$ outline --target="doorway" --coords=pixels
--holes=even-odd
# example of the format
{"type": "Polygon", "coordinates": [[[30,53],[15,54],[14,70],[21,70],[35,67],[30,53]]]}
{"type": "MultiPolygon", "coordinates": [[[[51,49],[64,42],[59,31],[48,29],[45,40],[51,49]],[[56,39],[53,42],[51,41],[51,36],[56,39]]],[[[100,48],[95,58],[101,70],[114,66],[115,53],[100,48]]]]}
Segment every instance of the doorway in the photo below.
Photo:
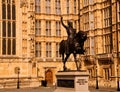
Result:
{"type": "Polygon", "coordinates": [[[52,86],[53,84],[53,73],[49,68],[45,73],[45,79],[47,82],[47,86],[52,86]]]}

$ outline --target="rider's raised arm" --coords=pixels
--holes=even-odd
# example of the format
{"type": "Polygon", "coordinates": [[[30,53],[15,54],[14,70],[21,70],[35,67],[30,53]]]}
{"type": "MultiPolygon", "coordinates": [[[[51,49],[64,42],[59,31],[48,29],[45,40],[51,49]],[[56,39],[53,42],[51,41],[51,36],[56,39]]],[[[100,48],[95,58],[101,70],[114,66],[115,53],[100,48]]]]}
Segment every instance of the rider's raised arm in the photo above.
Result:
{"type": "Polygon", "coordinates": [[[66,28],[67,29],[68,28],[63,22],[63,17],[61,17],[61,20],[62,26],[66,28]]]}

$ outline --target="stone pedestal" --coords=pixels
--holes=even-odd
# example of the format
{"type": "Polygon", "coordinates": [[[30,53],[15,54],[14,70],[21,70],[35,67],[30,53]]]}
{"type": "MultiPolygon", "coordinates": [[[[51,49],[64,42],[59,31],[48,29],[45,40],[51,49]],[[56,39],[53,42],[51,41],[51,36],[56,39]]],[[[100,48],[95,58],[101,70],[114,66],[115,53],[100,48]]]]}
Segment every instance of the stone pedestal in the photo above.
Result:
{"type": "Polygon", "coordinates": [[[89,73],[86,71],[81,71],[83,70],[79,71],[72,71],[62,72],[62,71],[57,73],[56,75],[57,81],[57,89],[53,92],[89,92],[88,87],[88,79],[89,73]]]}

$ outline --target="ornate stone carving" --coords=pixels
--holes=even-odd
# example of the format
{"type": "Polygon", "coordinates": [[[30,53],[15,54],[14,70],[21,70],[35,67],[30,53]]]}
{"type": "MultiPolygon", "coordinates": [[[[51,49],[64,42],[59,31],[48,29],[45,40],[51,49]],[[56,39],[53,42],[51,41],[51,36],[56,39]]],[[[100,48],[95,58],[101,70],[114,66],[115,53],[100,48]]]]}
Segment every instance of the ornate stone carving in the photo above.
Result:
{"type": "Polygon", "coordinates": [[[28,2],[25,0],[21,0],[20,3],[20,8],[24,7],[28,7],[28,2]]]}

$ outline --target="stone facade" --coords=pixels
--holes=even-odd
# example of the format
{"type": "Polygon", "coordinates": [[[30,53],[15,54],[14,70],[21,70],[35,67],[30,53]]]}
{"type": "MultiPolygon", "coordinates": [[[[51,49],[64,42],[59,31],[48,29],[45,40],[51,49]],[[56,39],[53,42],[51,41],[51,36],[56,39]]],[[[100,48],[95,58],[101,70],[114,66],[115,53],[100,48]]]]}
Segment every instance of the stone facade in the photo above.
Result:
{"type": "Polygon", "coordinates": [[[116,87],[117,83],[115,82],[119,79],[116,78],[119,76],[119,61],[120,54],[119,56],[120,50],[119,48],[120,44],[119,40],[120,26],[120,21],[119,17],[120,15],[119,11],[120,13],[119,7],[120,9],[120,1],[118,0],[82,0],[81,5],[81,29],[82,29],[88,32],[88,40],[85,45],[87,45],[84,47],[87,47],[87,51],[88,55],[85,56],[88,58],[85,63],[86,68],[87,68],[90,73],[90,85],[95,86],[96,84],[94,83],[97,83],[92,81],[95,80],[96,80],[96,76],[98,76],[99,84],[99,86],[106,87],[116,87]],[[85,22],[82,22],[83,21],[85,22]]]}
{"type": "MultiPolygon", "coordinates": [[[[68,19],[73,22],[73,26],[78,30],[80,29],[84,31],[87,31],[88,35],[88,39],[85,43],[85,48],[87,52],[83,56],[78,56],[81,63],[81,69],[88,69],[90,74],[89,85],[95,86],[95,82],[96,78],[96,72],[99,77],[99,85],[109,87],[115,87],[116,80],[115,76],[119,75],[119,70],[117,70],[119,66],[120,48],[120,41],[119,37],[120,33],[120,0],[79,0],[63,0],[0,0],[0,10],[1,8],[0,15],[0,56],[0,87],[5,88],[11,85],[10,87],[16,87],[17,84],[18,74],[15,72],[18,67],[20,68],[20,75],[19,73],[21,83],[20,87],[30,86],[28,87],[37,86],[41,86],[41,80],[47,80],[48,85],[55,85],[56,81],[55,75],[57,71],[62,70],[62,63],[61,58],[59,55],[59,44],[61,40],[66,39],[67,34],[65,30],[60,23],[60,17],[63,16],[64,23],[67,24],[68,19]],[[78,16],[79,12],[80,9],[80,16],[78,16]],[[79,17],[80,19],[80,25],[79,22],[79,17]],[[15,19],[14,17],[15,14],[15,19]],[[9,24],[10,21],[10,26],[9,24]]],[[[74,61],[71,55],[67,63],[67,67],[70,69],[76,69],[74,61]]]]}
{"type": "MultiPolygon", "coordinates": [[[[41,80],[45,80],[46,79],[48,83],[48,85],[54,85],[56,81],[55,75],[57,71],[62,70],[62,63],[61,58],[58,51],[59,43],[62,39],[66,39],[66,32],[64,28],[60,25],[60,17],[63,16],[64,20],[64,21],[67,25],[67,20],[76,21],[78,19],[77,12],[74,14],[73,12],[73,8],[70,9],[70,5],[72,7],[73,0],[69,2],[69,11],[68,9],[69,17],[66,13],[67,8],[64,0],[57,0],[55,3],[55,0],[26,0],[0,0],[0,10],[1,8],[0,15],[1,13],[0,22],[0,52],[0,87],[3,88],[11,87],[15,87],[17,86],[18,74],[16,71],[19,67],[20,71],[19,69],[20,75],[19,73],[20,81],[20,87],[25,87],[40,86],[41,84],[41,80]],[[9,37],[9,34],[14,34],[13,30],[14,32],[15,30],[15,36],[12,38],[13,35],[9,37]],[[13,45],[13,40],[11,39],[15,39],[16,42],[13,45]],[[13,24],[12,26],[14,20],[15,22],[15,27],[13,24]],[[10,21],[10,26],[7,25],[9,25],[8,21],[10,21]],[[8,39],[12,40],[9,43],[8,39]],[[57,10],[56,12],[55,8],[56,6],[57,10]],[[11,53],[14,51],[15,49],[15,53],[11,53]],[[5,14],[2,13],[5,12],[5,14]],[[15,18],[12,17],[15,16],[15,18]],[[7,12],[9,11],[10,13],[7,12]]],[[[75,69],[75,64],[70,59],[67,65],[70,69],[75,69]]],[[[77,27],[78,23],[76,22],[76,25],[74,22],[74,27],[78,28],[77,27]]],[[[76,5],[76,10],[77,11],[77,7],[76,5]]]]}

